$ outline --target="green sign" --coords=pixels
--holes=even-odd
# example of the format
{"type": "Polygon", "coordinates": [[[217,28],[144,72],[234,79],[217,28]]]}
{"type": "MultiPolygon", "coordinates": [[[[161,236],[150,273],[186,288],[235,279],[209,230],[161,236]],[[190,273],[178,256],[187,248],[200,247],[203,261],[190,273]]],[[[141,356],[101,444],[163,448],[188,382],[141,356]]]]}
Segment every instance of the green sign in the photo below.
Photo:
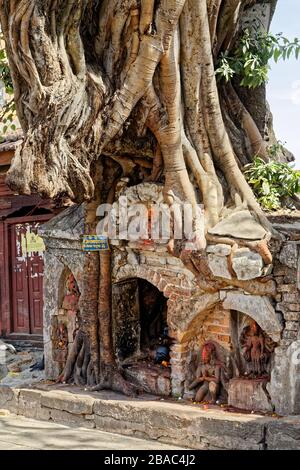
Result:
{"type": "Polygon", "coordinates": [[[104,236],[92,235],[87,235],[83,237],[83,251],[87,252],[102,251],[108,251],[109,247],[108,238],[104,236]]]}

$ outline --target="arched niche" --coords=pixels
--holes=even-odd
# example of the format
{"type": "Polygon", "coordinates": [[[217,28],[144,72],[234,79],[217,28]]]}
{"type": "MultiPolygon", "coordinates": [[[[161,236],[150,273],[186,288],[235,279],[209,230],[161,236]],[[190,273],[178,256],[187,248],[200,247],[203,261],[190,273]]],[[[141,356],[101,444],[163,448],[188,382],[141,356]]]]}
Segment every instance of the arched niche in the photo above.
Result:
{"type": "Polygon", "coordinates": [[[245,314],[257,322],[257,323],[261,328],[273,341],[278,342],[280,341],[282,326],[274,308],[269,298],[265,296],[251,295],[247,295],[239,291],[227,291],[223,300],[223,305],[224,309],[229,310],[237,311],[245,314]]]}
{"type": "Polygon", "coordinates": [[[155,285],[142,278],[129,278],[113,284],[112,293],[112,325],[115,356],[122,367],[126,378],[149,393],[164,396],[171,395],[171,368],[169,364],[169,354],[164,358],[158,360],[158,350],[162,336],[167,335],[167,341],[169,341],[167,328],[168,324],[167,299],[155,285]]]}
{"type": "Polygon", "coordinates": [[[145,355],[147,350],[159,335],[162,333],[163,327],[168,325],[167,310],[167,300],[158,288],[148,281],[142,278],[130,278],[114,284],[113,283],[112,302],[112,320],[114,347],[116,355],[120,363],[136,361],[145,355]]]}
{"type": "Polygon", "coordinates": [[[189,372],[189,366],[195,351],[200,350],[205,341],[214,341],[218,346],[225,362],[239,349],[239,336],[242,331],[237,331],[232,318],[238,314],[234,312],[239,312],[240,323],[239,330],[251,319],[255,321],[263,331],[267,335],[276,343],[280,341],[282,326],[269,298],[263,296],[249,295],[237,290],[229,290],[213,294],[204,294],[191,303],[191,308],[186,311],[186,315],[180,314],[176,322],[176,337],[178,342],[172,349],[172,356],[171,363],[176,364],[176,375],[172,370],[173,390],[177,389],[177,394],[187,393],[186,382],[189,372]],[[219,318],[215,318],[218,311],[219,318]]]}
{"type": "Polygon", "coordinates": [[[59,309],[72,310],[78,310],[79,308],[78,303],[79,305],[80,292],[78,284],[76,277],[69,267],[65,266],[62,272],[59,280],[58,291],[58,304],[59,309]]]}

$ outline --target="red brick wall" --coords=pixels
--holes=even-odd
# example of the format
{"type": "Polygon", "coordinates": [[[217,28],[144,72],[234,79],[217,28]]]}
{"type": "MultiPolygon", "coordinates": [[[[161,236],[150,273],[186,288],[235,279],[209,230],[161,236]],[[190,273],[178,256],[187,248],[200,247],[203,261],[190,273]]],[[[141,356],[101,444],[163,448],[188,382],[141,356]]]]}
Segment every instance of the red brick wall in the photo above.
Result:
{"type": "Polygon", "coordinates": [[[207,340],[211,340],[215,341],[227,349],[229,349],[230,343],[230,311],[224,310],[221,306],[217,306],[209,312],[204,321],[203,326],[203,335],[207,340]]]}

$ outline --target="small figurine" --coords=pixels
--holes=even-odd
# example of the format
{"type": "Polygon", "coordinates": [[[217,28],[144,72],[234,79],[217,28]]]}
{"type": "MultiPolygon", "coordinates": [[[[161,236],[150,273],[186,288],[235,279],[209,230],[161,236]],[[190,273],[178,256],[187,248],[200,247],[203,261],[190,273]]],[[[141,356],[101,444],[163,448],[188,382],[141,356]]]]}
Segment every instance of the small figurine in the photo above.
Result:
{"type": "Polygon", "coordinates": [[[269,375],[269,364],[272,352],[273,352],[276,345],[270,338],[265,335],[257,323],[252,319],[251,321],[243,330],[240,337],[240,341],[242,356],[245,362],[245,375],[251,378],[262,378],[269,375]]]}
{"type": "Polygon", "coordinates": [[[204,344],[202,351],[201,356],[202,361],[198,367],[196,373],[196,379],[189,385],[189,390],[192,390],[199,386],[196,393],[195,398],[195,402],[201,402],[205,400],[209,400],[212,404],[216,403],[220,391],[221,377],[221,373],[222,365],[217,361],[216,354],[216,348],[212,341],[204,344]]]}
{"type": "Polygon", "coordinates": [[[166,325],[163,329],[163,334],[159,337],[158,342],[158,347],[156,348],[155,359],[155,363],[157,364],[168,363],[170,359],[170,346],[172,341],[170,337],[168,335],[168,328],[166,325]]]}

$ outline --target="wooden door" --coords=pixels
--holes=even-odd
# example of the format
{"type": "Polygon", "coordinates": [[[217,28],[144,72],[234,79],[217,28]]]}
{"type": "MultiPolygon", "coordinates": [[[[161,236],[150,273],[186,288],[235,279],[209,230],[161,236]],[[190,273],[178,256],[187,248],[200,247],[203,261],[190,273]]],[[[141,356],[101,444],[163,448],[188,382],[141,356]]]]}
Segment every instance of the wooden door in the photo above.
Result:
{"type": "Polygon", "coordinates": [[[37,242],[36,236],[38,228],[38,224],[34,224],[29,227],[30,232],[28,233],[35,235],[35,239],[32,247],[27,245],[27,270],[28,278],[29,300],[30,324],[30,333],[35,334],[42,334],[43,330],[43,284],[44,266],[43,251],[31,251],[31,249],[35,250],[34,246],[37,242]]]}
{"type": "Polygon", "coordinates": [[[13,327],[13,333],[42,334],[43,326],[43,270],[44,266],[43,259],[43,244],[40,239],[36,236],[39,223],[25,223],[23,224],[11,224],[11,294],[12,307],[13,327]]]}
{"type": "Polygon", "coordinates": [[[25,333],[29,334],[30,330],[29,319],[29,298],[27,268],[27,259],[26,254],[23,254],[22,241],[26,233],[26,229],[25,225],[12,225],[10,233],[11,259],[11,296],[13,320],[13,333],[25,333]]]}

